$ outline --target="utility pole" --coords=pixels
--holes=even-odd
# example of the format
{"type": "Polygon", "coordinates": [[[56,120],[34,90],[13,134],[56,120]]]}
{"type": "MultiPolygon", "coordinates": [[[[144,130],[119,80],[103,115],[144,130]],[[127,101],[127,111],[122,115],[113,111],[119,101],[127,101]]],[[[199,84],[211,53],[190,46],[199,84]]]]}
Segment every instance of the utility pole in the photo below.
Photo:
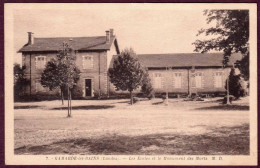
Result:
{"type": "MultiPolygon", "coordinates": [[[[166,94],[165,105],[169,105],[168,104],[169,94],[168,96],[169,92],[169,81],[168,80],[164,80],[166,81],[166,94]]],[[[166,68],[166,77],[168,73],[171,68],[167,67],[166,68]]],[[[168,79],[169,79],[169,78],[168,77],[168,79]]]]}
{"type": "MultiPolygon", "coordinates": [[[[226,97],[227,101],[226,104],[229,105],[230,103],[229,89],[229,74],[228,74],[226,82],[227,89],[227,93],[226,97]]],[[[223,71],[225,67],[225,66],[224,64],[223,67],[223,71]]]]}

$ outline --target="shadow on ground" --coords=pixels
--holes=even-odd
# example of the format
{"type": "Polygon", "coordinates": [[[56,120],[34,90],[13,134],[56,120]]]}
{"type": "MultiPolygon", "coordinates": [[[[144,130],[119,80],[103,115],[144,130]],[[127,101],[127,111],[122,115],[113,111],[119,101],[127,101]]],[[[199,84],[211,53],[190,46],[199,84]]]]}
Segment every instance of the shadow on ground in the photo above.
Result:
{"type": "Polygon", "coordinates": [[[157,154],[172,155],[249,155],[249,128],[248,124],[232,127],[225,127],[217,128],[210,133],[197,135],[168,134],[157,134],[137,136],[126,136],[113,134],[113,135],[96,138],[65,139],[48,145],[34,146],[25,146],[15,149],[15,154],[29,154],[40,155],[55,154],[92,154],[119,155],[140,154],[159,155],[157,154]]]}
{"type": "Polygon", "coordinates": [[[14,109],[30,109],[39,108],[42,106],[32,105],[31,106],[29,105],[27,106],[14,106],[14,109]]]}
{"type": "MultiPolygon", "coordinates": [[[[87,105],[85,106],[73,106],[72,109],[75,110],[93,110],[108,109],[116,107],[113,105],[87,105]]],[[[66,107],[59,107],[55,108],[50,109],[52,110],[65,110],[68,108],[66,107]]]]}
{"type": "Polygon", "coordinates": [[[249,106],[243,105],[216,105],[218,106],[214,106],[204,107],[196,108],[193,110],[222,110],[226,111],[233,110],[238,110],[245,111],[249,110],[249,106]]]}
{"type": "Polygon", "coordinates": [[[159,105],[164,103],[164,101],[160,101],[162,102],[157,102],[151,104],[153,105],[159,105]]]}

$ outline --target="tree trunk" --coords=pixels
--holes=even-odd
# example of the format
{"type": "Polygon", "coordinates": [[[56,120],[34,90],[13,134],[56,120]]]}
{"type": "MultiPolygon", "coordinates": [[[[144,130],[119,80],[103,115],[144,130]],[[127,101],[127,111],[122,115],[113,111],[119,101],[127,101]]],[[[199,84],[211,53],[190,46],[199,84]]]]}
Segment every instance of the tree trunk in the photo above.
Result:
{"type": "Polygon", "coordinates": [[[131,90],[130,93],[130,104],[133,105],[133,95],[131,90]]]}
{"type": "Polygon", "coordinates": [[[61,95],[62,105],[64,105],[64,99],[63,90],[64,89],[60,88],[61,92],[61,95]]]}
{"type": "Polygon", "coordinates": [[[227,100],[226,104],[230,104],[230,100],[229,97],[230,99],[229,92],[229,77],[228,75],[227,82],[227,100]]]}
{"type": "Polygon", "coordinates": [[[68,92],[68,97],[67,95],[68,105],[68,116],[66,117],[70,117],[70,106],[69,93],[69,86],[67,90],[68,92]]]}
{"type": "Polygon", "coordinates": [[[70,116],[71,118],[72,106],[72,102],[71,89],[70,90],[70,116]]]}

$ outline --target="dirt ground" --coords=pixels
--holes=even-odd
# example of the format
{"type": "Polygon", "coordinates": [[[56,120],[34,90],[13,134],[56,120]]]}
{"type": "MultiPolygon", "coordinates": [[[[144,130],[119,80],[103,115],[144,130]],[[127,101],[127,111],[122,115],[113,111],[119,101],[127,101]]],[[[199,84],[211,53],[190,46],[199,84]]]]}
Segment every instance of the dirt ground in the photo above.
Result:
{"type": "Polygon", "coordinates": [[[211,98],[201,102],[186,102],[181,99],[169,99],[169,103],[167,107],[160,99],[146,100],[140,101],[133,105],[129,105],[129,99],[111,100],[74,100],[72,103],[73,109],[72,114],[72,118],[67,118],[66,101],[65,105],[61,105],[61,101],[47,101],[37,102],[15,103],[14,109],[15,153],[20,154],[127,154],[214,154],[249,154],[249,108],[248,97],[235,102],[231,105],[222,105],[219,98],[211,98]]]}

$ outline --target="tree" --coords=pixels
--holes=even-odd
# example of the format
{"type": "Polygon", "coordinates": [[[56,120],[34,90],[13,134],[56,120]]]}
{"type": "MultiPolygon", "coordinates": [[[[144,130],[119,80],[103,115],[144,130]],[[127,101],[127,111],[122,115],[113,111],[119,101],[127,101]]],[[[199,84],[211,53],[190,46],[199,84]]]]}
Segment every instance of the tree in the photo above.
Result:
{"type": "MultiPolygon", "coordinates": [[[[233,68],[232,68],[229,75],[229,88],[230,88],[229,90],[230,94],[234,96],[237,100],[240,97],[244,96],[244,89],[242,88],[240,75],[236,75],[235,73],[235,69],[233,68]]],[[[225,88],[227,88],[227,84],[226,83],[225,88]]]]}
{"type": "Polygon", "coordinates": [[[51,90],[55,89],[56,88],[60,88],[61,92],[61,93],[62,105],[63,103],[63,96],[66,89],[67,89],[68,93],[68,117],[71,117],[71,112],[72,108],[71,103],[71,91],[73,87],[74,86],[75,86],[80,77],[80,72],[75,63],[76,57],[73,50],[67,45],[69,44],[63,44],[64,46],[62,51],[61,51],[57,54],[57,58],[56,60],[52,59],[52,60],[48,62],[42,74],[41,79],[41,83],[43,87],[47,87],[51,90]]]}
{"type": "Polygon", "coordinates": [[[115,85],[116,89],[126,91],[126,90],[130,92],[130,102],[132,106],[133,102],[133,96],[132,92],[140,86],[141,86],[142,80],[144,74],[143,69],[137,59],[136,53],[130,48],[131,49],[126,49],[122,51],[120,55],[114,60],[113,66],[110,70],[109,68],[109,73],[110,81],[115,85]]]}
{"type": "Polygon", "coordinates": [[[203,53],[211,50],[224,51],[223,62],[224,67],[229,62],[229,58],[232,53],[241,53],[243,56],[242,60],[238,61],[236,65],[240,70],[244,79],[249,80],[249,42],[248,44],[249,36],[249,10],[205,10],[203,15],[207,16],[207,24],[215,24],[215,26],[206,29],[202,29],[198,32],[197,36],[203,34],[207,36],[214,36],[208,40],[197,40],[192,44],[196,46],[194,51],[203,53]]]}
{"type": "Polygon", "coordinates": [[[19,64],[14,64],[13,72],[14,74],[14,98],[16,99],[20,97],[20,96],[24,94],[24,87],[30,83],[30,81],[29,80],[25,78],[24,71],[27,68],[24,66],[21,68],[19,64]]]}
{"type": "Polygon", "coordinates": [[[59,67],[58,62],[54,59],[52,59],[52,60],[48,62],[41,76],[41,85],[44,87],[48,87],[50,91],[51,90],[58,88],[60,89],[61,94],[62,106],[64,103],[64,90],[65,86],[61,80],[60,76],[58,72],[59,72],[58,67],[59,67]]]}
{"type": "Polygon", "coordinates": [[[62,86],[66,86],[67,87],[68,95],[68,117],[71,117],[72,107],[72,100],[71,91],[74,85],[75,86],[80,77],[80,72],[76,65],[75,60],[76,62],[76,55],[73,53],[75,53],[72,48],[71,49],[67,43],[64,43],[63,46],[63,50],[59,51],[58,56],[57,54],[58,62],[58,69],[57,67],[59,78],[60,78],[60,82],[62,86]]]}
{"type": "Polygon", "coordinates": [[[144,73],[142,81],[142,88],[141,86],[142,93],[149,98],[155,97],[154,96],[154,91],[152,85],[151,80],[149,76],[149,74],[147,70],[144,70],[144,73]]]}

